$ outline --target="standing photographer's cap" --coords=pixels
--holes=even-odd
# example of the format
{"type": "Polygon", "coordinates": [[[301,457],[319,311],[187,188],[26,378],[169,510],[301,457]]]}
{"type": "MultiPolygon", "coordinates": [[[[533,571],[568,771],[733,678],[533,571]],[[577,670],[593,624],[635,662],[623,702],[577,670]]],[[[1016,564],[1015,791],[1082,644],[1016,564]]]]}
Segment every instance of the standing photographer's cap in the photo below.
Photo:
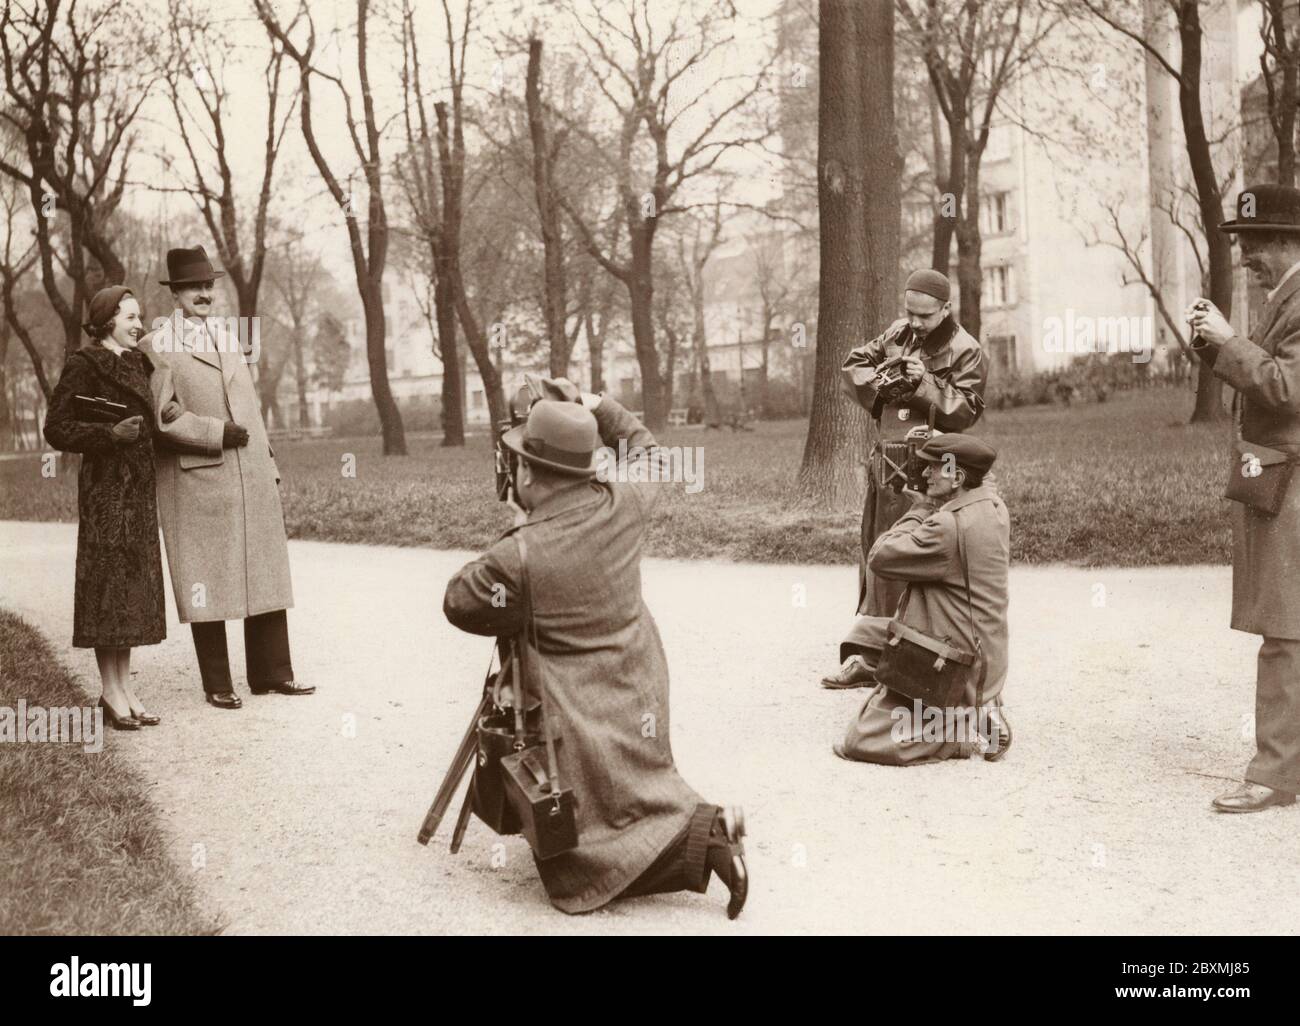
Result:
{"type": "Polygon", "coordinates": [[[940,272],[929,269],[921,269],[911,273],[905,282],[905,291],[914,291],[928,295],[942,302],[948,302],[951,297],[951,285],[949,279],[940,272]]]}
{"type": "Polygon", "coordinates": [[[542,398],[533,404],[525,424],[506,431],[501,438],[501,443],[527,461],[564,474],[588,477],[596,474],[595,455],[600,439],[595,417],[581,404],[542,398]]]}

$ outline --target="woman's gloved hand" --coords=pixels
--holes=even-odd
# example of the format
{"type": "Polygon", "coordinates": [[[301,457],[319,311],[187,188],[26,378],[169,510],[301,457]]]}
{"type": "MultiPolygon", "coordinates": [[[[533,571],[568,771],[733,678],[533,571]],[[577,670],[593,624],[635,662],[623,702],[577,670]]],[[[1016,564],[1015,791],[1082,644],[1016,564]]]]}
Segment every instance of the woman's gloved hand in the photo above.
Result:
{"type": "Polygon", "coordinates": [[[163,424],[169,424],[175,421],[180,415],[182,411],[180,404],[175,400],[169,400],[163,407],[160,414],[163,424]]]}
{"type": "Polygon", "coordinates": [[[112,436],[118,444],[128,444],[137,440],[140,434],[143,419],[142,415],[135,415],[114,424],[111,429],[112,436]]]}

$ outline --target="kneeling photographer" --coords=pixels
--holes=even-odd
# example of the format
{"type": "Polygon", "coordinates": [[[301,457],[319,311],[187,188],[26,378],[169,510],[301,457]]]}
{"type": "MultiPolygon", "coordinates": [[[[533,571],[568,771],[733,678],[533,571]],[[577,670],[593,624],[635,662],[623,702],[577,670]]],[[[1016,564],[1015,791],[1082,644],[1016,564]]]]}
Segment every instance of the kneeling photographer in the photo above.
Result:
{"type": "Polygon", "coordinates": [[[834,750],[841,758],[892,765],[910,765],[981,753],[990,762],[1001,758],[1010,746],[1011,733],[1002,710],[1001,696],[1007,670],[1010,527],[1005,503],[984,481],[996,458],[996,451],[981,439],[953,433],[932,436],[917,452],[926,494],[906,489],[916,504],[875,542],[868,557],[871,571],[884,579],[900,582],[904,590],[894,617],[859,615],[841,647],[841,657],[876,685],[834,750]]]}
{"type": "MultiPolygon", "coordinates": [[[[745,828],[741,811],[707,804],[677,773],[669,739],[668,668],[656,625],[642,598],[639,561],[650,512],[668,476],[630,465],[667,460],[651,433],[617,401],[580,392],[566,380],[532,380],[534,400],[525,421],[501,435],[498,467],[505,470],[504,495],[518,510],[516,522],[483,556],[466,565],[449,581],[443,607],[449,621],[466,632],[513,640],[530,721],[540,712],[538,733],[548,739],[533,771],[544,791],[543,777],[559,778],[553,810],[573,816],[567,840],[544,851],[527,824],[527,805],[522,819],[550,902],[567,914],[591,911],[621,897],[686,890],[703,893],[715,872],[730,890],[728,916],[736,918],[749,888],[741,840],[745,828]],[[597,446],[616,451],[624,439],[628,466],[598,468],[597,446]]],[[[498,700],[503,705],[520,701],[514,693],[498,700]]],[[[486,758],[480,741],[478,773],[486,758]]]]}

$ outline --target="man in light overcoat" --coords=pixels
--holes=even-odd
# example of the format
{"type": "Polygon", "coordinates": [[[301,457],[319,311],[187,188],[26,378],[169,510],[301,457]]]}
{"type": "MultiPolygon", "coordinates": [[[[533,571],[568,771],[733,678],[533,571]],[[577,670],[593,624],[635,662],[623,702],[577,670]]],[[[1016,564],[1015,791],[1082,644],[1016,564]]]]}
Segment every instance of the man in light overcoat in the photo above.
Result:
{"type": "MultiPolygon", "coordinates": [[[[1269,293],[1257,327],[1248,338],[1237,333],[1210,300],[1198,299],[1187,314],[1195,334],[1193,349],[1238,395],[1233,409],[1238,440],[1229,457],[1230,474],[1290,474],[1288,463],[1300,460],[1300,189],[1268,184],[1245,189],[1238,198],[1238,217],[1223,224],[1220,230],[1239,235],[1243,264],[1269,293]]],[[[1300,788],[1300,480],[1292,476],[1275,514],[1241,502],[1233,502],[1233,587],[1231,628],[1264,637],[1258,654],[1255,711],[1256,753],[1246,770],[1243,786],[1213,800],[1218,811],[1245,813],[1293,803],[1300,788]]]]}
{"type": "Polygon", "coordinates": [[[167,424],[158,416],[157,481],[159,515],[179,619],[191,625],[206,701],[219,708],[235,709],[243,705],[232,686],[224,621],[244,620],[248,688],[255,694],[311,694],[315,688],[294,682],[286,612],[293,604],[286,536],[278,487],[280,477],[266,433],[248,361],[237,332],[222,329],[222,322],[211,317],[215,279],[223,273],[213,268],[202,247],[168,251],[168,284],[179,307],[142,344],[155,365],[150,382],[156,411],[175,401],[183,412],[167,424]]]}

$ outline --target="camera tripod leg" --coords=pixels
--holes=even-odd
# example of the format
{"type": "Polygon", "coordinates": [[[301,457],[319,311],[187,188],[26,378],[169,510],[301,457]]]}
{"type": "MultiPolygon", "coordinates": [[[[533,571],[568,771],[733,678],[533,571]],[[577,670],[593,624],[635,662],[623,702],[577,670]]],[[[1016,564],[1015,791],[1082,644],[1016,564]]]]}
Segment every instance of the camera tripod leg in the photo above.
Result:
{"type": "Polygon", "coordinates": [[[472,808],[473,778],[466,789],[462,806],[454,828],[450,844],[450,852],[454,854],[458,853],[467,829],[472,808]]]}
{"type": "Polygon", "coordinates": [[[459,746],[448,771],[423,822],[417,838],[420,844],[427,845],[444,816],[458,785],[475,760],[477,744],[477,727],[479,720],[490,708],[491,698],[485,694],[476,708],[468,729],[459,746]]]}

